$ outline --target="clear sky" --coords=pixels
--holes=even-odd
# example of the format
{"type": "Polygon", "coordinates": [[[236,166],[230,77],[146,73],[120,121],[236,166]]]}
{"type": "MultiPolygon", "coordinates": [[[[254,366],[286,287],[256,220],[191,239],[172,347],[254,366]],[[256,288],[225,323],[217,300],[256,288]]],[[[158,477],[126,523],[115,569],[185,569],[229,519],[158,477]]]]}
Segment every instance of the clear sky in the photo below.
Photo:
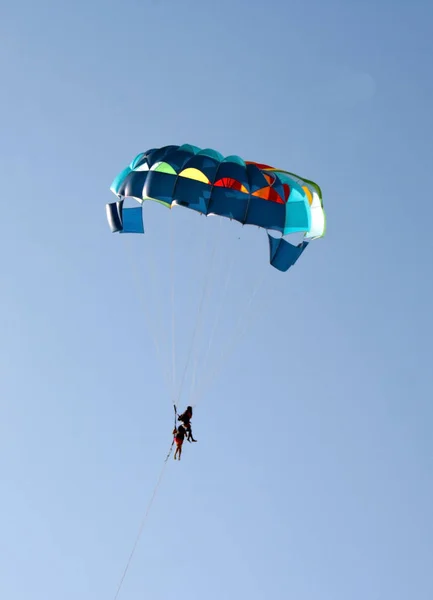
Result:
{"type": "MultiPolygon", "coordinates": [[[[223,303],[225,261],[218,251],[221,285],[216,285],[199,333],[211,335],[216,308],[222,325],[211,352],[224,348],[235,309],[241,314],[259,275],[265,277],[255,308],[247,314],[248,328],[218,377],[196,404],[193,422],[198,444],[186,445],[181,463],[169,462],[118,599],[164,600],[183,593],[191,600],[237,599],[262,600],[430,600],[433,596],[433,392],[432,357],[433,247],[430,232],[433,214],[429,180],[433,163],[433,5],[426,0],[331,1],[181,0],[78,0],[74,2],[20,0],[0,4],[0,173],[3,184],[1,251],[0,370],[0,597],[9,600],[112,600],[147,503],[152,494],[172,436],[171,398],[147,325],[157,333],[164,368],[172,372],[170,292],[167,288],[171,225],[175,232],[176,378],[179,383],[197,308],[198,282],[206,280],[206,252],[191,249],[216,234],[216,220],[145,206],[146,236],[132,239],[111,234],[105,219],[105,203],[115,199],[108,189],[113,179],[138,152],[160,145],[190,143],[286,168],[320,183],[329,222],[326,238],[313,243],[294,269],[283,276],[268,266],[266,233],[223,222],[219,248],[240,254],[223,303]],[[161,285],[150,285],[143,265],[151,253],[161,285]],[[143,288],[139,296],[131,267],[134,262],[143,288]]],[[[190,401],[188,384],[181,403],[190,401]]]]}

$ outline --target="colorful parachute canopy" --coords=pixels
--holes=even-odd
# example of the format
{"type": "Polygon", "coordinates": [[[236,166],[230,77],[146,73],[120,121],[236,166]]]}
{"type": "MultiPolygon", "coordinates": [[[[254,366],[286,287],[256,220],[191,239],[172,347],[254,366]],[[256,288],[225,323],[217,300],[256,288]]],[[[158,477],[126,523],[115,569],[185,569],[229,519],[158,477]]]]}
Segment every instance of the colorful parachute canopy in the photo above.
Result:
{"type": "Polygon", "coordinates": [[[306,240],[297,247],[281,238],[277,239],[268,234],[270,247],[270,263],[279,270],[285,271],[296,262],[310,240],[322,237],[325,231],[325,216],[320,188],[317,184],[292,173],[262,164],[246,161],[235,155],[224,158],[219,152],[185,144],[181,146],[172,145],[150,150],[140,154],[119,174],[111,185],[111,189],[119,198],[118,202],[107,204],[107,218],[112,231],[126,233],[144,233],[142,207],[132,208],[123,207],[124,198],[131,197],[141,204],[146,200],[152,200],[170,207],[180,205],[207,215],[218,215],[232,219],[241,223],[279,232],[282,236],[302,231],[306,240]]]}

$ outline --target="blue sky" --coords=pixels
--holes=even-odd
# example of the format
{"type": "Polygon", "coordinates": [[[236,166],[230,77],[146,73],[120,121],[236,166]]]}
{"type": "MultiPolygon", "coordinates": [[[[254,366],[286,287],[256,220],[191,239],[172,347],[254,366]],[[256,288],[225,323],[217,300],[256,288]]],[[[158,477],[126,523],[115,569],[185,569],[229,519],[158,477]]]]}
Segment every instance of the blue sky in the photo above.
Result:
{"type": "MultiPolygon", "coordinates": [[[[219,275],[224,283],[224,256],[239,253],[221,319],[222,329],[212,351],[223,350],[234,314],[250,296],[258,274],[265,276],[246,333],[226,362],[223,373],[197,402],[193,424],[198,444],[186,447],[180,464],[170,460],[119,598],[163,600],[186,589],[190,600],[224,598],[323,600],[429,600],[433,595],[432,309],[432,210],[428,179],[433,161],[432,8],[428,2],[302,2],[221,0],[217,3],[196,0],[27,2],[1,4],[0,174],[4,183],[1,245],[0,380],[0,596],[9,600],[112,599],[169,446],[172,423],[171,397],[148,327],[158,333],[163,368],[171,369],[169,295],[166,290],[172,225],[175,232],[177,376],[179,380],[211,245],[202,254],[197,244],[216,238],[216,222],[146,206],[146,236],[131,240],[110,234],[104,214],[112,179],[137,153],[151,147],[186,142],[286,168],[320,183],[328,218],[327,237],[312,244],[295,269],[282,277],[267,265],[266,236],[256,229],[240,231],[222,222],[219,275]],[[160,283],[152,288],[144,266],[151,248],[160,283]],[[130,264],[142,275],[143,295],[138,293],[130,264]]],[[[215,283],[200,333],[210,335],[221,288],[215,283]]]]}

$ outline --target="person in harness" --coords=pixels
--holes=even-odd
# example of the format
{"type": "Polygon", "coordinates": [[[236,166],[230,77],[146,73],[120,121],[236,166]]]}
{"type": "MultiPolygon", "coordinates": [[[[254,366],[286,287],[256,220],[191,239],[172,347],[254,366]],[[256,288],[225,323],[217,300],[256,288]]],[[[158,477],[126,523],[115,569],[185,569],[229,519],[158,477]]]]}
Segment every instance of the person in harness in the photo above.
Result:
{"type": "Polygon", "coordinates": [[[193,410],[191,406],[187,406],[187,408],[182,414],[178,416],[178,420],[181,421],[186,432],[188,442],[197,442],[197,440],[193,437],[191,425],[191,421],[193,410]]]}
{"type": "Polygon", "coordinates": [[[174,460],[179,459],[177,460],[181,460],[182,448],[182,447],[186,432],[185,428],[181,425],[177,428],[173,428],[174,441],[176,448],[174,455],[174,460]]]}

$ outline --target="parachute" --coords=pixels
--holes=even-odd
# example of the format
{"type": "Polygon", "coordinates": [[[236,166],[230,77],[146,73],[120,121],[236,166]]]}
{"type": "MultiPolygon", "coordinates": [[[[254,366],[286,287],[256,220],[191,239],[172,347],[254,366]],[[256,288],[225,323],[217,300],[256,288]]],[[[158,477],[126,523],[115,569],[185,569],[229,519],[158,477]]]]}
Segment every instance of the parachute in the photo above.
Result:
{"type": "Polygon", "coordinates": [[[224,157],[214,149],[201,149],[193,145],[185,144],[151,149],[139,154],[113,181],[111,189],[119,200],[106,205],[107,220],[113,233],[144,234],[142,207],[145,200],[155,201],[167,207],[182,206],[207,216],[216,215],[236,221],[244,225],[254,225],[267,231],[271,265],[278,270],[284,272],[294,265],[312,240],[322,237],[325,232],[325,216],[320,188],[316,183],[290,172],[255,162],[247,161],[235,155],[224,157]],[[304,233],[303,240],[296,246],[283,238],[295,233],[304,233]],[[128,197],[136,200],[142,206],[134,207],[124,207],[124,200],[128,197]],[[280,237],[272,236],[269,231],[276,232],[280,237]]]}
{"type": "Polygon", "coordinates": [[[142,243],[143,236],[125,235],[132,249],[132,264],[142,259],[147,263],[136,270],[137,293],[132,296],[135,302],[142,295],[143,305],[140,316],[149,321],[147,328],[152,337],[175,409],[181,401],[193,406],[203,397],[229,360],[240,340],[250,328],[256,327],[266,312],[256,306],[260,303],[260,289],[265,288],[263,302],[273,303],[273,299],[287,293],[287,283],[275,273],[288,271],[298,261],[311,241],[324,236],[326,225],[321,189],[315,182],[290,172],[257,162],[247,161],[236,155],[224,156],[215,150],[184,144],[153,148],[139,154],[113,181],[111,189],[118,199],[106,205],[106,215],[112,232],[122,234],[144,234],[143,204],[149,200],[146,212],[149,223],[142,243]],[[267,232],[270,270],[256,242],[261,237],[247,224],[267,232]],[[281,286],[280,292],[272,293],[271,285],[281,286]],[[203,247],[198,246],[201,237],[204,241],[203,247]],[[203,215],[213,217],[201,221],[203,215]]]}

